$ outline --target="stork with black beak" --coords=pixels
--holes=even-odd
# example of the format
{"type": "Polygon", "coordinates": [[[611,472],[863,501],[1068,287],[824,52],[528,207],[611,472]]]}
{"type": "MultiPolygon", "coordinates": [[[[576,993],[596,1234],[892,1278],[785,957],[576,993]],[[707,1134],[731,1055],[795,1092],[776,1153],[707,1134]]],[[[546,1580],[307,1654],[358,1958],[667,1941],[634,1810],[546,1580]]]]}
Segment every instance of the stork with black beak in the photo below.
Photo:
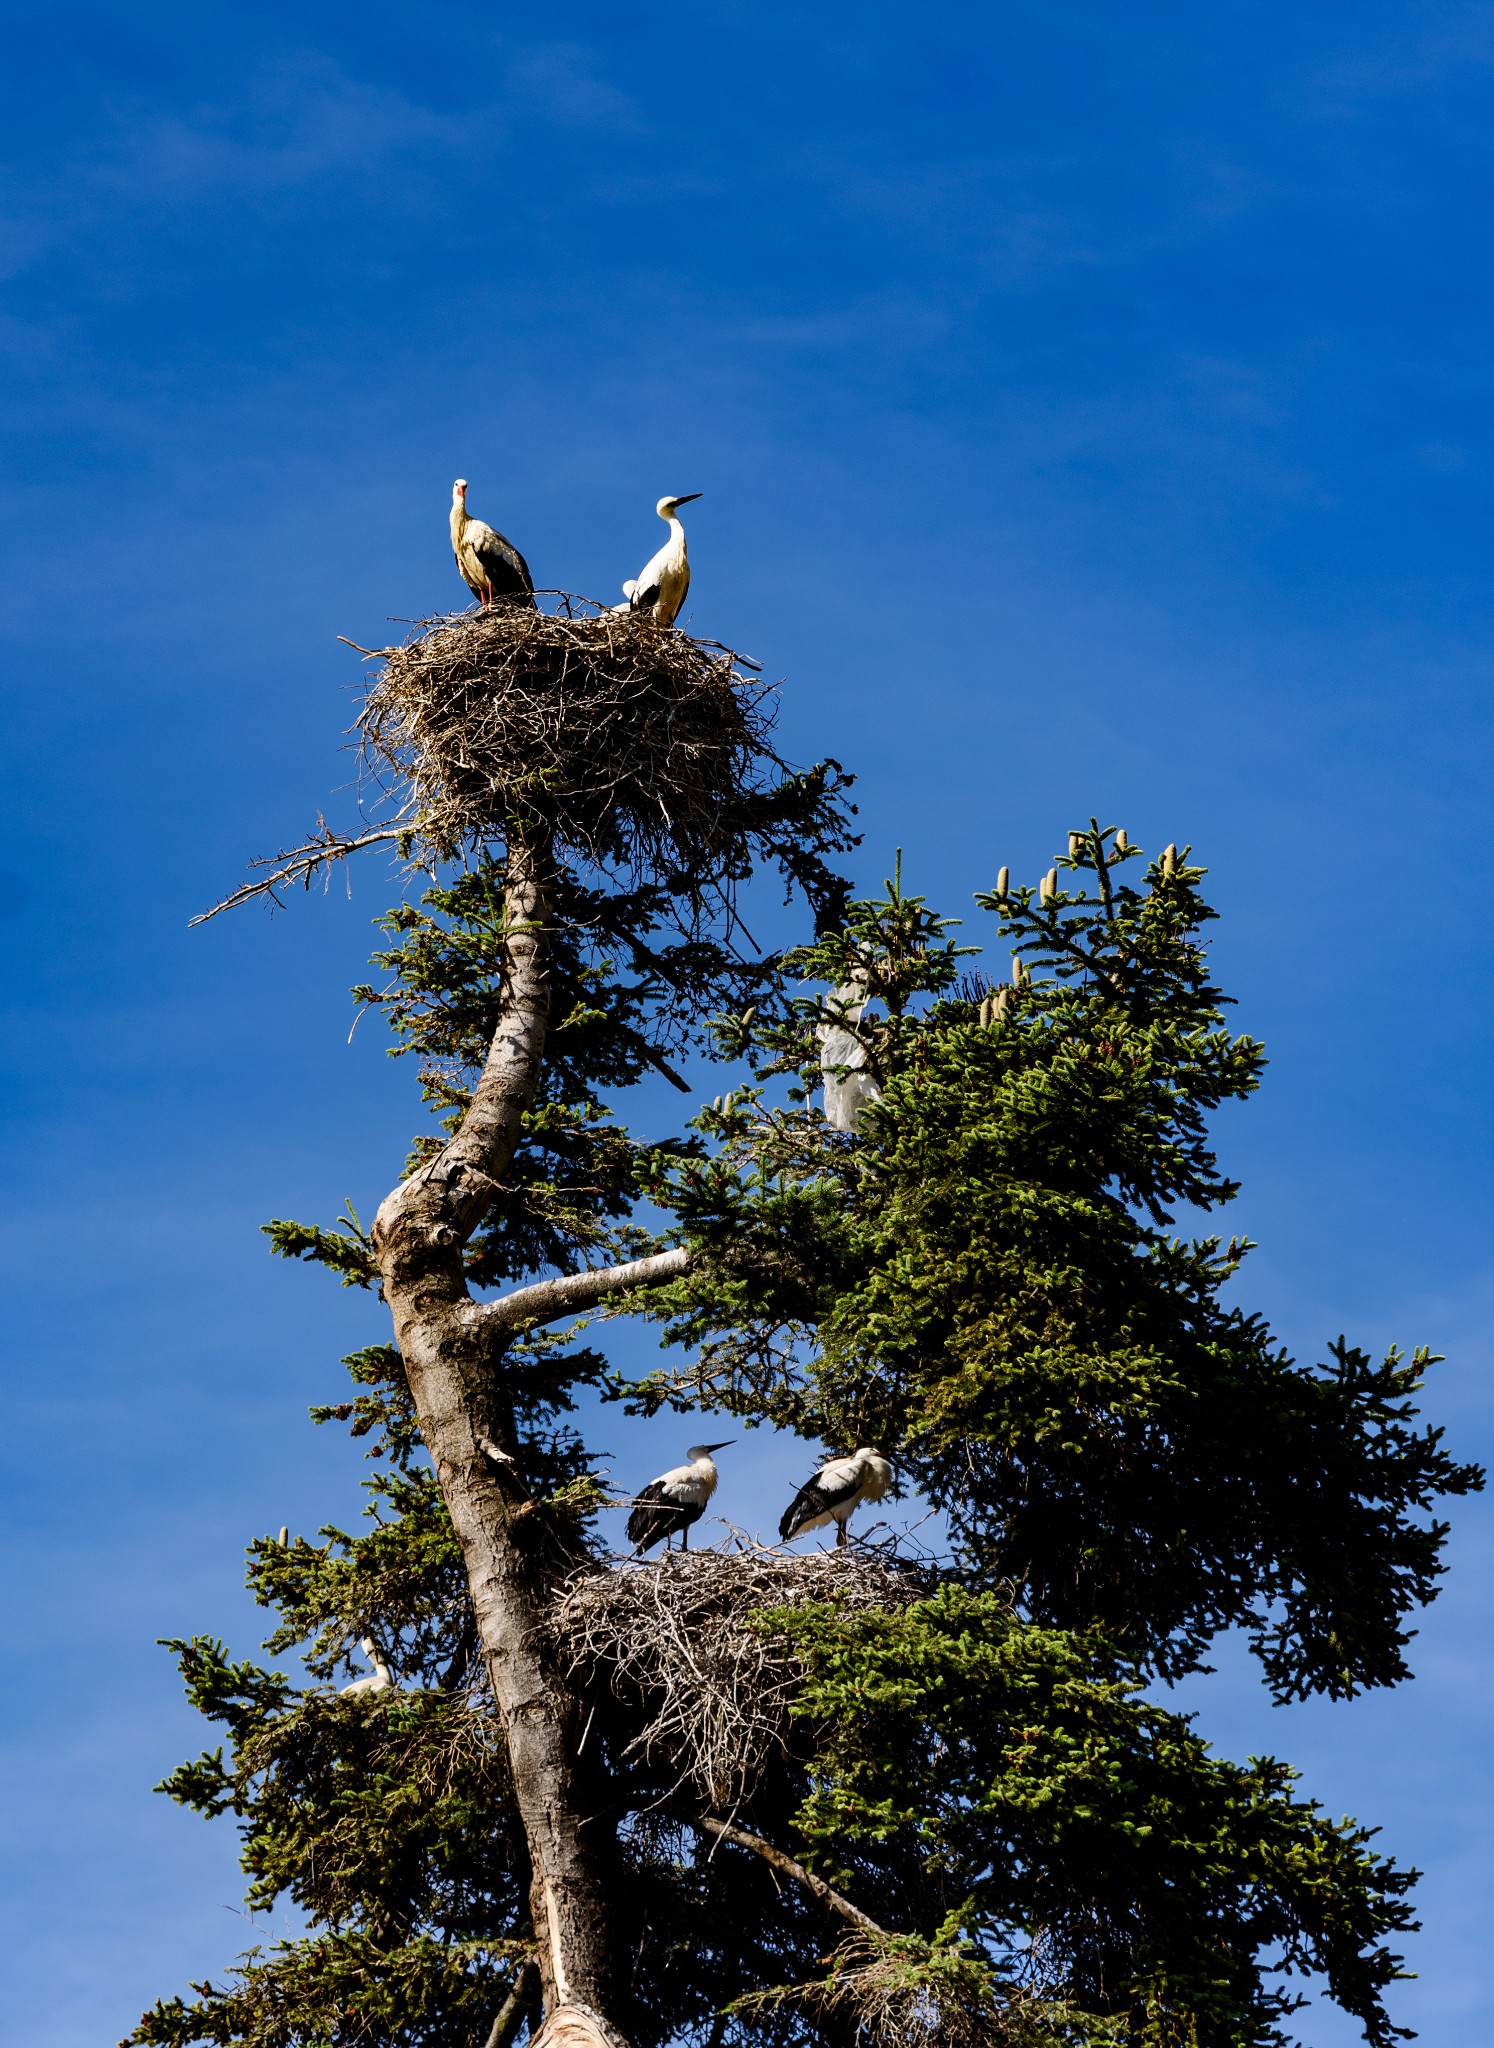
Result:
{"type": "Polygon", "coordinates": [[[657,514],[669,527],[669,538],[635,578],[622,585],[630,609],[635,612],[650,612],[656,623],[666,627],[672,626],[685,600],[690,584],[690,574],[684,529],[677,515],[678,507],[699,498],[702,493],[660,498],[656,507],[657,514]]]}
{"type": "Polygon", "coordinates": [[[450,520],[451,541],[459,573],[486,610],[499,601],[518,601],[532,606],[534,602],[532,578],[526,561],[515,546],[486,522],[469,516],[466,503],[467,481],[459,478],[454,484],[450,520]]]}
{"type": "Polygon", "coordinates": [[[626,1532],[637,1556],[663,1539],[667,1549],[673,1534],[680,1533],[682,1549],[688,1549],[688,1529],[701,1517],[718,1484],[718,1473],[712,1454],[735,1440],[689,1447],[686,1464],[670,1469],[643,1488],[634,1500],[626,1532]]]}
{"type": "Polygon", "coordinates": [[[801,1487],[780,1521],[780,1539],[785,1542],[835,1523],[837,1548],[847,1542],[846,1523],[859,1504],[881,1500],[891,1486],[893,1474],[889,1462],[875,1449],[863,1446],[848,1456],[830,1459],[801,1487]]]}

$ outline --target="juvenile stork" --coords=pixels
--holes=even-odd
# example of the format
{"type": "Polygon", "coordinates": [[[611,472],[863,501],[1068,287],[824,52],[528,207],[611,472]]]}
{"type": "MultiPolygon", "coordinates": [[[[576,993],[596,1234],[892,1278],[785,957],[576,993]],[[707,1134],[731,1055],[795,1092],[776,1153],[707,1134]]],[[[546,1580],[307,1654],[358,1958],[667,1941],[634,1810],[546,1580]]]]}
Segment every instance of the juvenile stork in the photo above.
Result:
{"type": "Polygon", "coordinates": [[[372,1640],[366,1637],[361,1640],[360,1647],[374,1666],[373,1674],[354,1681],[341,1689],[342,1696],[358,1696],[394,1688],[394,1682],[390,1667],[372,1640]]]}
{"type": "Polygon", "coordinates": [[[622,585],[630,610],[637,612],[650,612],[657,623],[665,627],[672,626],[685,600],[690,584],[690,574],[684,529],[677,515],[678,506],[699,498],[703,493],[661,498],[656,505],[656,514],[668,524],[670,536],[637,576],[622,585]]]}
{"type": "Polygon", "coordinates": [[[625,1532],[637,1556],[663,1539],[668,1548],[670,1537],[679,1532],[682,1549],[688,1549],[688,1528],[698,1521],[717,1487],[718,1473],[712,1454],[735,1440],[690,1447],[685,1464],[671,1469],[646,1485],[635,1498],[625,1532]]]}
{"type": "Polygon", "coordinates": [[[835,1523],[837,1548],[847,1543],[846,1524],[859,1504],[881,1500],[893,1482],[890,1463],[875,1449],[863,1446],[850,1455],[828,1460],[798,1492],[780,1521],[780,1539],[785,1542],[835,1523]]]}
{"type": "Polygon", "coordinates": [[[881,1100],[881,1090],[868,1068],[868,1049],[857,1030],[870,998],[863,982],[854,978],[836,989],[817,1031],[821,1047],[824,1111],[827,1122],[836,1130],[856,1134],[865,1105],[881,1100]]]}
{"type": "Polygon", "coordinates": [[[454,484],[450,520],[451,541],[458,569],[467,585],[487,609],[503,599],[533,604],[533,584],[528,565],[516,547],[487,523],[469,516],[466,505],[467,481],[459,478],[454,484]]]}

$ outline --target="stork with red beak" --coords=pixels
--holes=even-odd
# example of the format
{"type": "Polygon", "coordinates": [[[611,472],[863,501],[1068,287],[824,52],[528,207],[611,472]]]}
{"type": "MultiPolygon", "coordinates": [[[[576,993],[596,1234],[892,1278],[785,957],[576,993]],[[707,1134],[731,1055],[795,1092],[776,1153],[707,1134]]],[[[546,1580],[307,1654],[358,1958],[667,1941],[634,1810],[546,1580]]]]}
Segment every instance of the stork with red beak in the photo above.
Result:
{"type": "Polygon", "coordinates": [[[454,484],[450,520],[451,541],[458,569],[469,588],[487,610],[499,601],[514,601],[534,605],[532,578],[527,564],[515,545],[484,521],[470,517],[466,505],[467,481],[459,478],[454,484]]]}

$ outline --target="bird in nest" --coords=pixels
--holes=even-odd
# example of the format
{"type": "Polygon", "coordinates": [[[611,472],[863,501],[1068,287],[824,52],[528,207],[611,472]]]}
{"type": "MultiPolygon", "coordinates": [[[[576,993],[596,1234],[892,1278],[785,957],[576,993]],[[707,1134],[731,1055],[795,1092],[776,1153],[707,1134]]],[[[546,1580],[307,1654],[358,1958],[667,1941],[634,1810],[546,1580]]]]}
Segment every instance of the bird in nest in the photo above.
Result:
{"type": "Polygon", "coordinates": [[[682,1549],[688,1549],[688,1529],[700,1518],[717,1487],[719,1475],[712,1454],[735,1440],[689,1447],[686,1463],[671,1469],[650,1482],[635,1497],[626,1532],[637,1556],[663,1539],[667,1547],[674,1534],[680,1534],[682,1549]]]}
{"type": "Polygon", "coordinates": [[[394,1688],[394,1680],[389,1666],[371,1638],[366,1637],[361,1640],[360,1646],[374,1666],[373,1674],[356,1680],[341,1689],[341,1696],[360,1696],[394,1688]]]}
{"type": "Polygon", "coordinates": [[[891,1486],[893,1474],[889,1462],[875,1449],[863,1446],[850,1455],[828,1459],[798,1491],[781,1519],[779,1531],[782,1542],[835,1524],[837,1548],[847,1542],[846,1524],[858,1505],[882,1499],[891,1486]]]}
{"type": "Polygon", "coordinates": [[[451,541],[458,569],[469,588],[487,610],[499,601],[517,601],[533,606],[533,581],[526,561],[515,545],[485,522],[470,516],[466,506],[467,481],[461,478],[454,482],[450,521],[451,541]]]}
{"type": "Polygon", "coordinates": [[[702,492],[662,498],[656,504],[657,516],[666,521],[670,532],[665,543],[640,572],[637,578],[626,581],[622,587],[628,605],[615,608],[647,613],[661,626],[672,626],[684,602],[690,586],[690,573],[684,529],[677,515],[679,506],[699,498],[702,492]]]}

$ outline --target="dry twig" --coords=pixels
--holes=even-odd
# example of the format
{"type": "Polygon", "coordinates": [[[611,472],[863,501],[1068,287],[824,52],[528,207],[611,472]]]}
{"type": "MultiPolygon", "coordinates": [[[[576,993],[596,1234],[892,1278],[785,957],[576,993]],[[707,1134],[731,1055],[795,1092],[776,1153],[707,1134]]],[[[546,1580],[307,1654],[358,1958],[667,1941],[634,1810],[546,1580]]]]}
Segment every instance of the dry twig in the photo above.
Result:
{"type": "Polygon", "coordinates": [[[993,1979],[973,1957],[935,1949],[920,1939],[867,1929],[847,1938],[827,1960],[830,1966],[824,1978],[749,1994],[735,2002],[732,2011],[745,2015],[785,2006],[851,2026],[856,2042],[875,2048],[1048,2048],[1074,2037],[1075,2010],[1057,1986],[1046,1983],[1035,1952],[1011,1958],[1012,1975],[993,1979]]]}

